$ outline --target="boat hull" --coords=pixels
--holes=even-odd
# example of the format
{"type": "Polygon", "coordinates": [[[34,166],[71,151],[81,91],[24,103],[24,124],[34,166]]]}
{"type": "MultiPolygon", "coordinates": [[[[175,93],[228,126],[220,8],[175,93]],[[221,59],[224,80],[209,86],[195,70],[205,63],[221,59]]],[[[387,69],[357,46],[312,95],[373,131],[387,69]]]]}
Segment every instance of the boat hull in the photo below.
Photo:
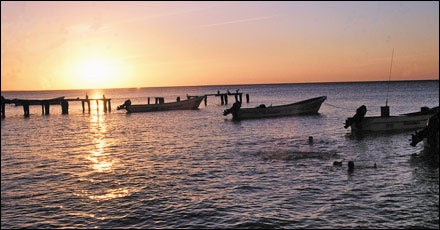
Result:
{"type": "Polygon", "coordinates": [[[269,118],[274,117],[278,117],[298,115],[308,115],[317,114],[322,104],[326,100],[327,96],[323,96],[314,98],[294,103],[286,105],[276,106],[263,107],[251,108],[241,108],[238,112],[238,120],[249,119],[269,118]]]}
{"type": "Polygon", "coordinates": [[[205,97],[196,97],[181,101],[167,103],[155,104],[140,104],[130,105],[125,107],[127,113],[150,112],[162,111],[179,110],[194,110],[198,109],[199,106],[204,98],[205,97]]]}
{"type": "Polygon", "coordinates": [[[10,101],[14,102],[15,106],[22,106],[25,102],[29,105],[41,105],[44,103],[48,103],[51,105],[59,105],[61,102],[66,97],[62,96],[60,97],[58,97],[50,99],[32,100],[22,99],[13,99],[10,101]]]}
{"type": "Polygon", "coordinates": [[[378,132],[382,132],[391,131],[389,132],[402,131],[415,130],[423,128],[426,124],[431,115],[427,115],[407,116],[404,115],[400,116],[396,116],[382,117],[378,116],[374,117],[364,117],[361,123],[360,128],[356,125],[352,125],[351,128],[352,131],[361,131],[378,132]]]}

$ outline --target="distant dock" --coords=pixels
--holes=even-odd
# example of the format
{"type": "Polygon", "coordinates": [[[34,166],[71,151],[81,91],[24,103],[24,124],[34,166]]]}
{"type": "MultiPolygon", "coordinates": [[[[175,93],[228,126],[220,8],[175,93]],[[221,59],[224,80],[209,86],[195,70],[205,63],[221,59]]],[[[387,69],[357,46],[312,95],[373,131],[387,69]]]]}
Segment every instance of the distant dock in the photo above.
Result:
{"type": "MultiPolygon", "coordinates": [[[[97,109],[99,109],[99,102],[103,103],[103,108],[104,112],[111,112],[111,99],[104,96],[104,94],[102,98],[88,98],[87,94],[85,98],[65,98],[64,96],[50,99],[7,99],[1,96],[1,116],[3,120],[6,116],[6,104],[15,104],[15,106],[22,106],[24,113],[24,117],[30,117],[30,106],[33,105],[41,106],[42,110],[42,115],[50,115],[50,105],[60,105],[61,107],[62,114],[69,114],[69,102],[81,102],[82,108],[83,113],[85,113],[87,105],[87,110],[90,114],[90,105],[91,101],[96,101],[97,109]]],[[[216,93],[204,95],[204,103],[207,107],[207,100],[208,96],[220,97],[220,101],[221,105],[228,105],[228,96],[234,96],[235,100],[242,102],[242,98],[243,94],[237,90],[233,94],[229,90],[225,93],[220,93],[220,90],[216,93]]],[[[157,104],[159,99],[163,103],[165,98],[161,97],[155,97],[156,102],[157,104]]],[[[246,102],[249,103],[249,94],[246,94],[246,102]]],[[[196,96],[187,95],[187,98],[196,97],[196,96]]],[[[148,105],[150,102],[150,97],[148,97],[148,105]]],[[[177,100],[181,100],[179,96],[177,100]]]]}
{"type": "Polygon", "coordinates": [[[98,98],[92,99],[87,96],[84,99],[78,98],[67,99],[63,97],[59,97],[50,99],[45,99],[41,100],[35,99],[7,99],[1,96],[1,115],[2,119],[6,117],[5,110],[6,109],[5,104],[14,104],[17,106],[23,106],[24,116],[29,118],[30,114],[30,105],[40,105],[42,109],[42,115],[50,115],[50,105],[61,105],[62,114],[68,114],[69,102],[78,101],[82,102],[82,106],[83,114],[85,111],[85,106],[87,103],[87,109],[90,113],[90,101],[96,101],[97,106],[99,110],[99,101],[102,101],[103,105],[104,112],[111,111],[111,99],[107,99],[104,95],[103,98],[98,98]]]}

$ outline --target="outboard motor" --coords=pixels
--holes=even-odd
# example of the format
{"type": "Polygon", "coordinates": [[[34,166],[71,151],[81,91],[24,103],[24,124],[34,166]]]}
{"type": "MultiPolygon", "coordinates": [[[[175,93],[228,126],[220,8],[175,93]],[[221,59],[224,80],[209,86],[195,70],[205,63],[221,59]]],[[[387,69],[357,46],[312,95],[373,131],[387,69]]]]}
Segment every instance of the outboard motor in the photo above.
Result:
{"type": "Polygon", "coordinates": [[[366,114],[367,110],[366,106],[365,105],[361,105],[356,111],[356,114],[351,118],[346,119],[345,125],[344,128],[348,128],[349,127],[354,123],[358,129],[361,129],[362,127],[362,121],[366,114]]]}
{"type": "Polygon", "coordinates": [[[224,110],[223,115],[225,116],[229,114],[230,113],[232,113],[233,117],[233,120],[237,121],[239,120],[238,113],[241,107],[241,102],[237,101],[236,101],[230,109],[228,109],[224,110]]]}
{"type": "Polygon", "coordinates": [[[117,107],[117,111],[118,110],[124,109],[131,105],[131,100],[129,99],[125,101],[124,104],[121,105],[117,107]]]}

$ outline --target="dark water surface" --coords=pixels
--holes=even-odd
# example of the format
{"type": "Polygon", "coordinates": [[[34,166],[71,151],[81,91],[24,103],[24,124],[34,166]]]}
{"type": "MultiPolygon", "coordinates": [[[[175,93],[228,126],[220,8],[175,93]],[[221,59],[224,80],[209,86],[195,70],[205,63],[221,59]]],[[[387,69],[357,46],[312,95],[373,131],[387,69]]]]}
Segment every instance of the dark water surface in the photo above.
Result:
{"type": "MultiPolygon", "coordinates": [[[[360,105],[365,104],[368,109],[367,115],[379,115],[386,98],[387,82],[366,83],[333,83],[184,87],[127,89],[26,92],[1,92],[5,98],[43,99],[65,96],[69,98],[84,98],[86,91],[90,98],[103,97],[112,98],[112,111],[106,114],[93,103],[91,112],[82,113],[81,102],[69,103],[69,115],[61,115],[61,106],[51,106],[50,116],[42,116],[40,106],[31,106],[29,118],[24,118],[22,107],[6,106],[6,119],[1,120],[1,228],[8,228],[358,228],[439,228],[439,165],[418,157],[424,146],[410,147],[411,132],[357,136],[342,127],[346,117],[352,116],[360,105]],[[279,105],[324,95],[328,97],[322,106],[319,115],[290,117],[232,122],[230,117],[222,117],[222,111],[232,105],[233,97],[229,97],[229,106],[220,105],[220,97],[209,97],[207,107],[202,103],[199,110],[128,114],[115,108],[129,98],[134,103],[146,103],[146,97],[164,96],[166,101],[174,101],[178,96],[211,94],[229,89],[232,93],[239,88],[242,93],[250,95],[250,103],[243,103],[243,107],[252,107],[260,104],[279,105]],[[354,173],[346,172],[349,159],[355,162],[354,173]],[[340,168],[332,165],[335,160],[344,162],[340,168]],[[315,138],[312,146],[308,142],[308,136],[315,138]]],[[[439,106],[439,81],[416,81],[412,82],[391,82],[388,103],[391,115],[417,111],[423,106],[439,106]]]]}

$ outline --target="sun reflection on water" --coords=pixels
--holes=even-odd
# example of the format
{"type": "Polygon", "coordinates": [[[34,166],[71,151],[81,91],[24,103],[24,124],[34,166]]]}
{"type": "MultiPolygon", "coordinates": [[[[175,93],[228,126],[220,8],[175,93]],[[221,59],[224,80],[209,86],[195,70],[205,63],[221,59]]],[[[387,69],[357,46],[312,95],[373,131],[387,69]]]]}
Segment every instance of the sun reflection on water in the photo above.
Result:
{"type": "Polygon", "coordinates": [[[103,201],[106,200],[110,200],[110,199],[126,197],[126,196],[130,195],[128,189],[124,188],[120,188],[118,189],[111,189],[107,190],[104,194],[94,195],[90,195],[89,198],[93,200],[103,201]]]}
{"type": "Polygon", "coordinates": [[[93,144],[88,151],[86,156],[84,156],[90,163],[88,167],[89,168],[88,172],[84,175],[86,177],[84,181],[92,182],[87,189],[82,190],[83,196],[96,201],[104,201],[123,197],[131,195],[127,187],[120,187],[120,184],[115,180],[108,179],[115,173],[115,169],[118,165],[118,159],[109,150],[111,140],[107,137],[108,128],[105,120],[106,116],[99,113],[91,113],[90,118],[89,135],[91,135],[91,141],[93,144]],[[115,184],[119,187],[120,188],[115,188],[115,184]],[[103,173],[107,175],[103,177],[103,173]]]}
{"type": "Polygon", "coordinates": [[[113,172],[113,164],[115,163],[115,159],[110,159],[111,157],[110,153],[105,153],[108,145],[105,135],[107,132],[107,126],[104,117],[97,114],[91,114],[91,125],[90,129],[93,136],[94,148],[88,152],[91,153],[85,158],[92,162],[91,168],[96,171],[100,173],[105,172],[113,172]]]}

